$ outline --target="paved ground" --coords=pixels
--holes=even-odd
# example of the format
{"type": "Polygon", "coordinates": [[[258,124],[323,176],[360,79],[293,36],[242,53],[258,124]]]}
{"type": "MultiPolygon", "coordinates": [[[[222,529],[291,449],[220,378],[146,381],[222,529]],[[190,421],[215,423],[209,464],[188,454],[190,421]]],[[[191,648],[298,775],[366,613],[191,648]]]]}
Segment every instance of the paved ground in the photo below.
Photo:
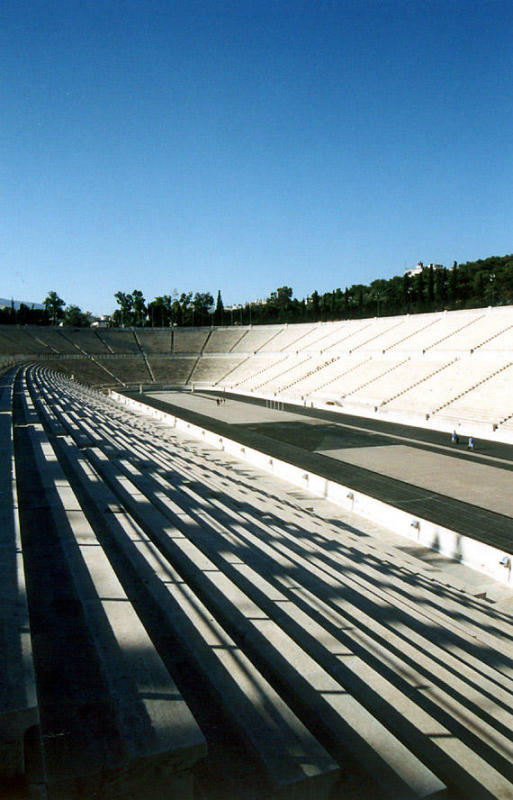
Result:
{"type": "Polygon", "coordinates": [[[430,451],[423,451],[410,445],[392,444],[372,447],[345,448],[322,451],[317,451],[351,464],[378,471],[383,474],[450,497],[481,506],[508,516],[513,516],[512,476],[510,472],[490,464],[475,463],[471,461],[461,462],[448,455],[430,451]]]}
{"type": "Polygon", "coordinates": [[[144,395],[144,400],[152,405],[172,411],[183,417],[287,461],[294,463],[428,519],[507,550],[513,550],[513,446],[477,440],[475,452],[467,452],[465,440],[456,447],[451,445],[447,434],[400,425],[352,417],[332,412],[313,411],[285,405],[284,410],[270,409],[261,403],[228,396],[225,403],[219,406],[213,393],[157,392],[144,395]]]}
{"type": "Polygon", "coordinates": [[[151,395],[164,401],[236,426],[241,425],[281,441],[301,446],[310,451],[400,480],[422,488],[513,517],[513,476],[509,474],[513,466],[513,446],[510,458],[493,456],[481,441],[479,450],[468,452],[466,440],[457,447],[427,442],[423,439],[423,431],[415,431],[415,438],[399,433],[363,430],[359,424],[328,422],[318,417],[305,417],[296,413],[271,409],[231,399],[218,407],[210,396],[172,392],[158,392],[151,395]]]}

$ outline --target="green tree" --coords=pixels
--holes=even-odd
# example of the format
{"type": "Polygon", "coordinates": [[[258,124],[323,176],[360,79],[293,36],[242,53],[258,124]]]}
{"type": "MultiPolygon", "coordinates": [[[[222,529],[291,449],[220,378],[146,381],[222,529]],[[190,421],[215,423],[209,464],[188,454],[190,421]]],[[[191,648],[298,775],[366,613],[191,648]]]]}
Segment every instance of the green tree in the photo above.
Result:
{"type": "Polygon", "coordinates": [[[142,291],[135,289],[132,292],[134,321],[136,326],[140,326],[144,325],[145,318],[146,314],[146,309],[145,300],[142,291]]]}
{"type": "Polygon", "coordinates": [[[314,290],[311,295],[308,302],[310,315],[312,321],[318,321],[320,314],[320,300],[318,292],[314,290]]]}
{"type": "Polygon", "coordinates": [[[414,298],[417,306],[417,310],[421,310],[424,302],[424,268],[421,272],[414,276],[413,287],[414,285],[414,298]]]}
{"type": "Polygon", "coordinates": [[[458,299],[459,271],[458,266],[455,261],[453,267],[450,271],[448,281],[448,293],[449,299],[453,305],[456,305],[459,298],[458,299]]]}
{"type": "Polygon", "coordinates": [[[444,267],[436,270],[435,274],[434,291],[434,295],[435,301],[440,311],[444,306],[447,298],[448,286],[448,270],[444,267]]]}
{"type": "Polygon", "coordinates": [[[350,291],[352,311],[352,316],[360,317],[364,316],[364,300],[367,287],[361,284],[356,284],[350,287],[350,291]]]}
{"type": "Polygon", "coordinates": [[[496,300],[496,274],[493,272],[489,272],[485,273],[481,272],[477,274],[482,276],[482,286],[483,290],[482,294],[484,303],[488,305],[494,305],[496,300]]]}
{"type": "Polygon", "coordinates": [[[179,300],[176,296],[172,301],[171,310],[171,320],[173,325],[181,326],[183,323],[183,319],[182,308],[180,304],[179,300]]]}
{"type": "Polygon", "coordinates": [[[427,287],[427,299],[429,304],[432,304],[434,299],[434,269],[432,263],[429,267],[427,287]]]}
{"type": "Polygon", "coordinates": [[[118,320],[120,318],[122,326],[131,326],[133,319],[133,305],[134,299],[132,295],[119,291],[114,296],[120,307],[120,315],[117,315],[118,320]]]}
{"type": "Polygon", "coordinates": [[[275,291],[271,292],[267,302],[268,312],[272,318],[281,321],[287,321],[292,307],[292,302],[293,288],[286,286],[282,286],[275,291]]]}
{"type": "Polygon", "coordinates": [[[387,296],[388,282],[383,279],[375,279],[370,285],[370,299],[376,304],[375,308],[376,316],[380,316],[387,301],[387,296]]]}
{"type": "Polygon", "coordinates": [[[403,296],[402,300],[403,304],[406,308],[407,313],[411,312],[410,311],[410,307],[412,299],[413,291],[411,276],[406,272],[403,277],[403,283],[402,292],[403,296]]]}
{"type": "Polygon", "coordinates": [[[28,306],[24,303],[20,303],[16,315],[16,320],[17,324],[25,325],[29,323],[30,315],[30,310],[28,306]]]}
{"type": "Polygon", "coordinates": [[[350,292],[348,287],[346,287],[344,291],[344,298],[343,302],[344,316],[349,318],[350,314],[350,292]]]}
{"type": "Polygon", "coordinates": [[[172,298],[168,295],[156,297],[153,301],[148,304],[147,309],[151,327],[167,327],[170,325],[172,316],[172,298]]]}
{"type": "Polygon", "coordinates": [[[403,293],[403,276],[395,276],[387,281],[386,293],[387,295],[387,312],[393,314],[404,312],[403,293]]]}
{"type": "Polygon", "coordinates": [[[120,306],[121,314],[121,324],[124,326],[132,326],[130,325],[140,326],[144,325],[147,311],[143,294],[140,290],[134,289],[131,294],[119,291],[114,296],[120,306]]]}
{"type": "Polygon", "coordinates": [[[513,258],[497,267],[497,269],[489,272],[489,281],[493,284],[494,290],[493,294],[495,295],[498,288],[500,290],[498,299],[500,303],[512,304],[513,299],[513,258]]]}
{"type": "Polygon", "coordinates": [[[332,319],[333,309],[333,292],[327,292],[320,296],[320,318],[325,321],[331,319],[332,319]]]}
{"type": "Polygon", "coordinates": [[[199,325],[210,324],[210,314],[214,303],[212,295],[208,292],[196,292],[192,301],[192,305],[194,310],[194,324],[199,325]]]}
{"type": "Polygon", "coordinates": [[[193,325],[194,321],[194,309],[191,302],[192,298],[192,291],[187,292],[182,292],[176,302],[178,307],[173,302],[173,307],[177,315],[177,324],[187,326],[193,325]]]}
{"type": "Polygon", "coordinates": [[[218,292],[217,299],[214,317],[215,321],[215,324],[219,325],[223,325],[224,311],[224,307],[221,295],[221,291],[219,289],[218,292]]]}
{"type": "Polygon", "coordinates": [[[473,295],[476,300],[485,302],[485,290],[488,283],[488,273],[481,270],[474,275],[472,287],[473,289],[473,295]]]}
{"type": "Polygon", "coordinates": [[[63,316],[63,325],[67,327],[90,327],[91,321],[91,316],[90,312],[83,312],[77,305],[70,305],[65,308],[63,316]]]}
{"type": "Polygon", "coordinates": [[[344,294],[340,288],[337,288],[333,293],[333,313],[335,319],[343,319],[344,315],[344,294]]]}
{"type": "Polygon", "coordinates": [[[63,315],[63,309],[65,305],[65,301],[60,298],[55,291],[51,290],[48,294],[44,301],[44,305],[47,312],[53,325],[56,325],[58,320],[62,319],[63,315]]]}

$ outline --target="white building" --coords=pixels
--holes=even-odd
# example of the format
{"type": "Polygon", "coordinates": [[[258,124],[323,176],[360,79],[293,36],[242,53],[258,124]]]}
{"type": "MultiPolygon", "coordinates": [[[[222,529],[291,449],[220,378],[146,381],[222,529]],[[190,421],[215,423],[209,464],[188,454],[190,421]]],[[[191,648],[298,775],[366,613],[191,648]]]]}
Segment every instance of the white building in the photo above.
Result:
{"type": "Polygon", "coordinates": [[[425,269],[433,268],[434,271],[444,268],[444,265],[431,263],[426,265],[424,265],[422,261],[418,261],[415,267],[405,269],[404,274],[412,276],[419,274],[425,269]]]}

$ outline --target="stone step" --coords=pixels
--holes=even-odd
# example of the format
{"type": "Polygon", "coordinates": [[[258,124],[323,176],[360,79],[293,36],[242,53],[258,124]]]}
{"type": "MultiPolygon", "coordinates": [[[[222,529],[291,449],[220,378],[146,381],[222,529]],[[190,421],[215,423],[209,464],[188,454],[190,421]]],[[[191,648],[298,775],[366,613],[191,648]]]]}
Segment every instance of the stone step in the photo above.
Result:
{"type": "Polygon", "coordinates": [[[155,508],[130,480],[123,476],[102,452],[96,448],[85,452],[96,470],[115,493],[120,501],[167,557],[179,570],[183,578],[200,596],[212,613],[239,643],[243,642],[247,653],[295,707],[296,713],[322,732],[323,740],[330,743],[329,750],[343,760],[350,756],[379,783],[390,797],[424,797],[443,789],[443,784],[401,743],[333,678],[298,646],[291,638],[225,576],[191,541],[193,528],[201,538],[201,527],[183,513],[175,516],[176,531],[170,532],[170,521],[155,508]],[[186,536],[179,532],[186,525],[186,536]]]}
{"type": "Polygon", "coordinates": [[[32,642],[27,602],[23,551],[20,534],[13,440],[13,424],[12,407],[15,373],[11,371],[0,376],[0,643],[0,782],[25,776],[27,769],[25,747],[25,740],[29,731],[39,729],[39,715],[33,659],[32,642]]]}
{"type": "MultiPolygon", "coordinates": [[[[56,644],[55,637],[72,638],[72,628],[84,628],[83,635],[93,649],[92,662],[84,665],[87,693],[84,698],[59,693],[58,672],[51,686],[42,679],[42,720],[47,792],[50,799],[64,797],[69,800],[104,791],[107,785],[110,799],[140,796],[157,799],[165,796],[179,800],[193,797],[193,765],[206,754],[205,740],[162,662],[115,574],[72,490],[41,426],[34,426],[27,434],[33,459],[33,477],[39,476],[38,492],[25,498],[22,522],[23,537],[30,537],[29,525],[42,524],[47,547],[64,558],[59,567],[68,573],[79,607],[53,617],[52,622],[57,628],[42,638],[40,647],[52,650],[56,644]],[[55,728],[66,732],[56,736],[55,728]],[[95,662],[100,672],[95,675],[95,662]]],[[[54,566],[48,551],[44,560],[32,566],[52,571],[54,566]]],[[[50,668],[42,659],[40,669],[50,668]]]]}
{"type": "MultiPolygon", "coordinates": [[[[353,532],[349,534],[302,508],[297,498],[289,499],[276,489],[268,498],[263,491],[254,493],[256,472],[244,465],[230,478],[230,466],[221,467],[222,454],[207,456],[201,444],[189,443],[186,453],[172,430],[165,443],[152,437],[152,424],[138,426],[128,417],[114,426],[106,407],[96,404],[91,418],[103,451],[83,451],[98,458],[106,480],[115,486],[119,506],[132,502],[130,510],[152,537],[171,523],[159,546],[178,569],[178,575],[241,650],[255,662],[285,698],[294,694],[294,675],[276,668],[276,651],[291,655],[290,641],[304,653],[306,671],[310,666],[309,658],[382,722],[405,743],[410,723],[414,730],[408,744],[418,757],[423,735],[428,747],[421,757],[447,784],[473,798],[511,797],[510,675],[503,673],[504,636],[499,635],[502,621],[507,632],[512,616],[497,614],[494,608],[423,570],[421,565],[353,532]],[[268,635],[269,622],[278,626],[280,632],[268,635]],[[240,619],[241,607],[250,619],[240,619]],[[116,458],[109,465],[106,453],[116,458]]],[[[295,708],[309,726],[316,725],[304,710],[310,699],[295,708]]],[[[329,736],[319,737],[328,745],[329,736]]]]}
{"type": "MultiPolygon", "coordinates": [[[[446,581],[443,587],[431,576],[431,580],[422,579],[421,602],[426,610],[426,589],[431,591],[431,602],[429,607],[433,615],[433,621],[437,624],[443,623],[453,630],[460,630],[464,637],[481,638],[487,646],[498,647],[497,637],[490,637],[489,632],[493,625],[494,612],[490,609],[489,605],[473,599],[466,598],[465,603],[471,610],[471,616],[459,602],[460,598],[455,591],[456,602],[452,601],[452,592],[446,581]],[[463,627],[454,621],[456,615],[459,621],[466,614],[467,618],[463,627]]],[[[388,577],[383,570],[383,563],[390,569],[392,565],[383,562],[383,557],[378,553],[370,554],[369,550],[366,568],[371,574],[371,580],[375,577],[377,582],[389,591],[396,592],[395,602],[402,603],[403,574],[399,580],[395,580],[395,573],[402,568],[394,554],[393,570],[388,577]],[[398,584],[398,595],[395,589],[398,584]]],[[[500,613],[494,629],[503,641],[509,634],[508,628],[512,628],[511,619],[500,613]]],[[[190,473],[197,468],[197,463],[188,463],[183,467],[190,473]]],[[[306,524],[312,527],[312,516],[303,515],[306,524]]],[[[421,579],[417,568],[416,573],[410,575],[415,582],[421,579]]],[[[152,456],[158,461],[162,449],[160,446],[160,453],[153,451],[152,456]]],[[[318,526],[319,533],[325,540],[326,536],[322,526],[318,526]]],[[[337,555],[336,550],[331,547],[330,558],[334,559],[337,555]]],[[[506,664],[502,666],[506,674],[513,673],[506,664]]],[[[210,481],[215,483],[215,476],[210,472],[210,481]]],[[[415,592],[414,584],[411,590],[413,596],[415,592]]],[[[343,566],[347,568],[347,559],[343,566]]],[[[108,436],[108,428],[104,433],[108,436]]],[[[238,493],[235,486],[233,492],[238,493]]]]}
{"type": "MultiPolygon", "coordinates": [[[[416,659],[422,661],[422,657],[429,662],[425,655],[429,650],[429,642],[425,639],[423,650],[420,646],[418,650],[411,648],[412,652],[412,661],[416,659]]],[[[422,681],[422,677],[419,673],[415,673],[415,670],[410,666],[409,672],[410,672],[410,681],[416,681],[417,685],[421,685],[422,681]]],[[[457,676],[458,672],[452,674],[448,673],[446,677],[446,684],[453,684],[458,682],[457,676]]],[[[186,496],[180,500],[180,506],[173,509],[175,513],[180,513],[178,509],[187,509],[188,505],[186,496]]],[[[193,492],[194,496],[192,506],[193,504],[197,516],[198,513],[197,508],[198,502],[202,499],[198,492],[193,492]]],[[[128,462],[123,465],[125,469],[133,474],[137,474],[137,470],[128,462]]],[[[141,478],[138,483],[139,488],[141,488],[145,482],[147,485],[150,478],[148,474],[145,474],[145,476],[141,478]]],[[[461,687],[461,695],[463,698],[468,691],[468,687],[460,681],[461,687]]],[[[398,674],[405,669],[404,661],[399,663],[396,667],[398,674]]],[[[474,724],[478,727],[482,726],[482,727],[486,728],[486,724],[479,719],[477,719],[474,724]]],[[[507,754],[509,742],[507,740],[503,742],[503,753],[507,754]]],[[[251,543],[251,547],[255,549],[258,548],[258,542],[256,536],[251,543]]],[[[182,484],[182,488],[185,492],[189,492],[193,491],[189,487],[182,484]]],[[[213,500],[209,497],[206,504],[219,502],[214,498],[213,500]]],[[[308,627],[307,620],[303,620],[303,626],[307,631],[308,627]]],[[[212,524],[212,520],[205,516],[205,522],[208,524],[212,524]]],[[[376,650],[376,644],[369,640],[368,644],[371,648],[373,645],[376,650]]],[[[511,719],[507,720],[503,720],[503,724],[510,724],[511,719]]],[[[443,690],[442,692],[442,698],[446,703],[449,698],[443,696],[443,690]]],[[[478,700],[483,701],[483,696],[478,694],[478,700]]],[[[458,671],[462,670],[462,665],[458,664],[458,671]]],[[[429,668],[433,666],[436,668],[436,664],[432,665],[428,663],[429,668]]],[[[493,696],[493,687],[490,687],[491,691],[491,696],[493,696]]],[[[365,622],[369,625],[369,619],[372,621],[369,617],[365,622]]],[[[498,712],[499,716],[505,716],[500,714],[500,708],[498,708],[498,712]]],[[[159,479],[159,475],[154,478],[157,482],[159,479]]],[[[291,564],[287,564],[288,568],[290,569],[291,564]]],[[[404,717],[409,718],[406,712],[404,717]]],[[[493,735],[493,729],[489,732],[493,735]]],[[[197,486],[202,486],[198,482],[197,486]]],[[[387,659],[391,659],[390,654],[387,659]]],[[[470,713],[469,717],[473,717],[470,713]]],[[[398,645],[401,645],[400,640],[398,645]]],[[[459,775],[458,779],[462,777],[459,775]]],[[[204,532],[203,534],[203,540],[204,538],[204,532]]]]}
{"type": "MultiPolygon", "coordinates": [[[[426,595],[430,598],[429,608],[433,614],[433,622],[443,623],[461,631],[463,635],[478,639],[489,647],[502,646],[513,633],[513,618],[494,610],[490,604],[469,596],[468,587],[465,593],[462,584],[455,578],[444,576],[437,570],[429,569],[417,559],[408,558],[395,548],[391,553],[375,542],[367,548],[361,537],[357,547],[366,558],[366,577],[394,594],[394,602],[401,602],[405,577],[412,581],[412,598],[415,602],[415,583],[421,583],[422,604],[426,608],[426,595]]],[[[351,562],[351,557],[345,558],[341,549],[336,547],[341,537],[335,527],[326,525],[326,521],[296,507],[289,514],[291,523],[308,526],[313,535],[307,545],[324,553],[328,544],[330,560],[339,562],[345,569],[351,562]]],[[[256,495],[253,506],[243,513],[247,519],[253,513],[253,522],[258,525],[262,512],[268,514],[269,524],[281,522],[279,499],[274,496],[272,502],[262,503],[256,495]]],[[[206,464],[206,471],[198,474],[200,456],[193,461],[184,462],[183,469],[191,478],[197,473],[200,486],[208,473],[212,487],[223,487],[218,476],[206,464]]],[[[235,484],[230,497],[235,501],[244,501],[244,497],[235,484]]],[[[237,508],[228,508],[229,513],[237,513],[237,508]]],[[[176,466],[177,460],[174,454],[170,454],[176,466]]],[[[218,502],[215,498],[209,501],[215,506],[218,502]]],[[[156,452],[153,457],[158,458],[156,452]]]]}
{"type": "MultiPolygon", "coordinates": [[[[179,659],[187,655],[203,673],[212,693],[260,761],[268,777],[270,798],[293,797],[302,800],[327,799],[340,772],[339,767],[282,700],[243,652],[233,641],[169,564],[163,565],[161,555],[149,539],[119,507],[115,516],[105,515],[104,524],[123,557],[128,561],[163,616],[180,645],[179,659]]],[[[83,452],[78,450],[70,438],[59,441],[61,458],[83,488],[88,500],[100,513],[105,504],[112,507],[117,497],[100,485],[83,452]]]]}
{"type": "MultiPolygon", "coordinates": [[[[180,518],[180,527],[187,524],[186,534],[216,566],[238,586],[244,585],[245,598],[256,599],[257,605],[289,633],[292,628],[294,641],[337,680],[342,680],[344,687],[390,727],[396,735],[434,768],[440,770],[444,780],[454,785],[465,785],[477,798],[479,789],[475,782],[491,786],[500,793],[512,786],[500,777],[486,759],[496,757],[489,749],[488,740],[494,738],[494,751],[505,760],[505,771],[512,754],[511,737],[503,732],[502,737],[492,719],[502,723],[504,731],[508,732],[513,722],[513,716],[501,706],[501,701],[507,702],[508,691],[498,690],[494,693],[492,684],[488,696],[479,689],[479,675],[475,674],[465,682],[458,678],[466,670],[462,664],[452,673],[429,657],[429,642],[425,639],[423,647],[409,647],[406,628],[403,640],[400,634],[395,635],[396,641],[384,647],[379,644],[391,633],[382,626],[376,625],[370,615],[361,621],[361,630],[371,630],[373,636],[348,633],[349,644],[344,648],[339,640],[327,631],[323,619],[320,624],[295,606],[295,595],[289,591],[285,596],[245,564],[240,566],[240,549],[225,541],[221,545],[214,534],[209,533],[210,519],[199,517],[197,510],[186,520],[187,505],[168,501],[172,513],[180,518]],[[471,748],[439,722],[439,707],[457,709],[458,716],[465,719],[469,736],[481,739],[471,748]],[[356,655],[365,644],[373,654],[374,663],[381,658],[388,664],[385,674],[356,655]],[[485,716],[471,712],[475,702],[476,707],[489,705],[495,693],[496,707],[485,716]],[[430,676],[445,673],[434,682],[430,676]],[[433,746],[432,738],[443,743],[433,746]],[[412,687],[418,687],[411,700],[412,687]],[[406,648],[409,657],[402,656],[406,648]]],[[[150,477],[146,474],[138,479],[136,469],[127,462],[125,466],[135,487],[156,505],[165,500],[149,490],[150,477]]],[[[297,559],[295,564],[268,565],[266,575],[289,575],[298,564],[297,559]]],[[[348,604],[350,617],[340,620],[340,625],[350,629],[354,624],[353,604],[348,604]]],[[[316,609],[315,598],[322,597],[322,582],[310,599],[316,609]]],[[[304,584],[297,587],[297,598],[304,603],[305,593],[304,584]]],[[[337,629],[330,609],[326,607],[333,631],[337,629]]],[[[331,599],[339,593],[335,582],[331,587],[331,599]]],[[[259,545],[254,540],[248,553],[252,553],[259,545]]]]}
{"type": "MultiPolygon", "coordinates": [[[[459,630],[464,637],[478,638],[485,645],[495,648],[513,633],[513,621],[509,616],[494,613],[489,604],[467,597],[463,606],[457,581],[445,580],[442,586],[436,575],[426,576],[419,574],[419,564],[417,560],[415,569],[411,569],[411,561],[400,564],[401,554],[393,552],[393,565],[389,555],[384,558],[383,553],[374,552],[359,545],[367,557],[366,566],[370,579],[374,580],[386,590],[394,595],[394,602],[401,603],[406,569],[412,581],[411,593],[413,601],[417,601],[415,584],[422,582],[419,596],[427,615],[426,593],[430,596],[429,612],[434,623],[448,625],[454,631],[459,630]]],[[[322,541],[321,547],[325,548],[327,534],[324,521],[317,521],[310,515],[302,513],[303,521],[311,530],[315,529],[322,541]]],[[[335,560],[339,557],[335,545],[337,537],[330,533],[330,559],[335,560]]],[[[185,463],[183,469],[190,476],[199,470],[197,461],[185,463]]],[[[152,450],[151,455],[157,462],[162,459],[162,446],[152,450]]],[[[269,504],[267,510],[276,519],[276,498],[273,497],[273,507],[269,504]]],[[[219,486],[219,481],[210,469],[208,476],[211,484],[219,486]]],[[[235,485],[232,491],[234,499],[238,497],[244,499],[235,485]]],[[[346,568],[350,559],[344,559],[340,564],[346,568]]],[[[205,479],[205,473],[200,478],[200,483],[205,479]]],[[[298,517],[298,508],[292,513],[298,517]]],[[[506,664],[504,669],[508,675],[508,668],[506,664]]],[[[169,453],[168,458],[177,456],[169,453]]],[[[174,465],[167,463],[167,468],[174,465]]],[[[513,670],[509,670],[513,678],[513,670]]]]}
{"type": "MultiPolygon", "coordinates": [[[[416,636],[416,642],[419,649],[418,653],[425,657],[425,654],[429,652],[432,647],[432,643],[422,639],[422,636],[416,636]]],[[[453,658],[453,662],[455,662],[454,668],[456,675],[461,670],[463,665],[459,661],[459,663],[453,658]]],[[[251,547],[258,549],[259,543],[260,543],[258,537],[251,542],[251,547]]],[[[194,496],[194,503],[202,502],[202,498],[196,493],[194,496]]],[[[209,498],[209,502],[215,505],[219,505],[219,500],[209,498]]],[[[187,492],[193,491],[182,484],[182,489],[187,492]]],[[[368,618],[364,616],[362,624],[368,625],[368,618]]],[[[234,518],[237,518],[237,513],[228,509],[228,513],[233,513],[234,518]]],[[[351,564],[347,563],[343,566],[346,570],[351,564]]],[[[207,523],[211,524],[213,520],[206,518],[207,523]]],[[[441,653],[439,658],[444,659],[445,655],[441,653]]],[[[476,676],[471,673],[471,676],[474,680],[476,676]]],[[[261,528],[265,533],[265,525],[261,528]]],[[[158,481],[160,476],[155,476],[158,481]]],[[[491,694],[494,694],[493,689],[491,689],[491,694]]],[[[183,502],[187,502],[186,497],[183,502]]],[[[371,596],[370,601],[374,600],[371,596]]],[[[291,568],[289,564],[287,568],[291,568]]],[[[252,524],[255,524],[254,519],[252,524]]],[[[311,553],[309,555],[311,559],[311,553]]]]}

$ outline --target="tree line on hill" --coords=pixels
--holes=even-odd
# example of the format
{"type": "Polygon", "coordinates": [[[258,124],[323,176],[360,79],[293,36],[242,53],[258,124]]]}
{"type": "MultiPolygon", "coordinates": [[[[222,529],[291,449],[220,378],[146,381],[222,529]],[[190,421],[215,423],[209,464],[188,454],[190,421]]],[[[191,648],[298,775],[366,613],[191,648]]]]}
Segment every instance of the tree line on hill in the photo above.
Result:
{"type": "MultiPolygon", "coordinates": [[[[452,268],[429,266],[423,267],[415,274],[407,273],[387,279],[376,279],[368,285],[361,284],[320,294],[316,291],[302,301],[293,297],[293,288],[286,286],[280,287],[264,300],[225,308],[219,290],[216,304],[210,292],[185,292],[159,296],[147,303],[141,290],[135,289],[130,293],[119,291],[114,296],[119,307],[111,315],[109,324],[113,327],[154,327],[259,324],[328,321],[355,318],[374,317],[513,304],[513,254],[460,264],[454,263],[452,268]]],[[[22,304],[19,309],[10,308],[0,309],[0,323],[61,325],[83,327],[90,325],[91,315],[74,305],[68,306],[53,290],[44,301],[44,309],[30,309],[22,304]]]]}

